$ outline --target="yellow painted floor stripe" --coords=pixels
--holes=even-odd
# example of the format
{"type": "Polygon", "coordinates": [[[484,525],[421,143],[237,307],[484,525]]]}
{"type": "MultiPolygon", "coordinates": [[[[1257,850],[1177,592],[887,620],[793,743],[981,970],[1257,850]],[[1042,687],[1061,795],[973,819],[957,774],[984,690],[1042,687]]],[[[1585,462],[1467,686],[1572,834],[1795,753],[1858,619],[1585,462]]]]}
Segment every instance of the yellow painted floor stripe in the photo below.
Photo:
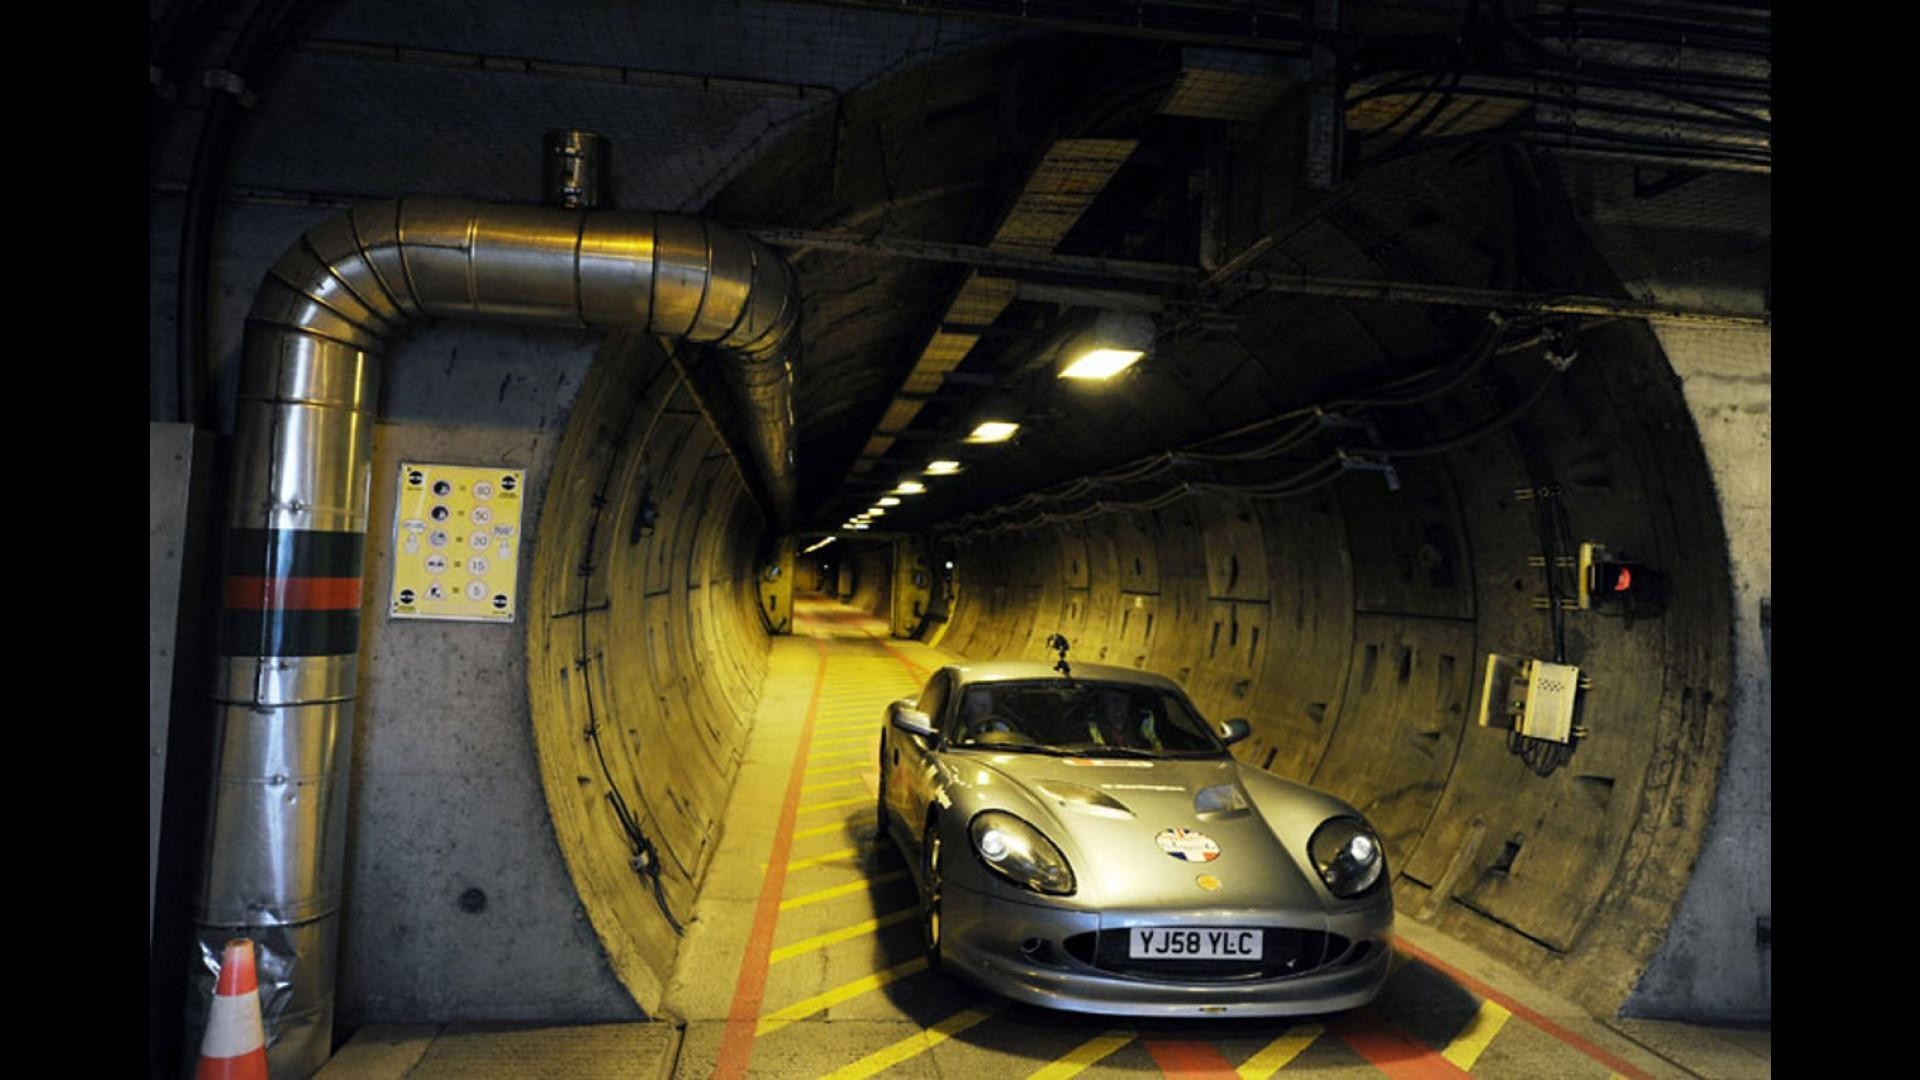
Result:
{"type": "Polygon", "coordinates": [[[826,781],[816,784],[804,785],[800,789],[803,793],[815,791],[853,786],[864,786],[865,780],[860,777],[847,778],[849,779],[826,781]]]}
{"type": "Polygon", "coordinates": [[[862,795],[857,797],[835,801],[821,802],[811,804],[803,803],[799,806],[799,812],[803,813],[861,804],[869,804],[874,802],[874,795],[862,795]]]}
{"type": "Polygon", "coordinates": [[[841,942],[875,933],[880,929],[900,923],[916,915],[918,911],[917,907],[894,912],[822,934],[814,936],[774,950],[770,953],[769,964],[778,963],[841,942]]]}
{"type": "Polygon", "coordinates": [[[1319,1024],[1304,1024],[1290,1027],[1287,1031],[1249,1058],[1237,1071],[1242,1080],[1265,1080],[1294,1059],[1316,1040],[1325,1031],[1319,1024]]]}
{"type": "Polygon", "coordinates": [[[872,742],[877,733],[869,733],[850,736],[825,739],[815,738],[811,744],[813,748],[838,747],[845,747],[872,742]]]}
{"type": "Polygon", "coordinates": [[[826,754],[810,755],[810,761],[842,762],[863,760],[868,761],[877,761],[877,756],[869,753],[862,748],[850,751],[842,751],[826,754]]]}
{"type": "Polygon", "coordinates": [[[844,848],[813,857],[791,860],[787,864],[788,872],[796,871],[830,863],[845,861],[857,857],[862,853],[860,848],[844,848]]]}
{"type": "Polygon", "coordinates": [[[820,775],[856,771],[868,768],[864,762],[856,762],[851,764],[826,766],[806,769],[804,775],[809,776],[820,774],[820,775]]]}
{"type": "Polygon", "coordinates": [[[761,1018],[756,1028],[756,1036],[764,1036],[796,1021],[925,970],[927,961],[923,956],[903,963],[802,1000],[761,1018]]]}
{"type": "Polygon", "coordinates": [[[796,831],[792,838],[796,840],[845,831],[848,827],[848,822],[844,821],[823,826],[796,831]]]}
{"type": "Polygon", "coordinates": [[[1483,1000],[1477,1013],[1462,1032],[1452,1040],[1442,1052],[1442,1056],[1463,1071],[1469,1071],[1488,1045],[1512,1016],[1511,1011],[1493,1000],[1483,1000]]]}
{"type": "Polygon", "coordinates": [[[890,883],[907,877],[909,872],[902,870],[875,875],[853,882],[808,893],[782,901],[779,907],[783,911],[834,899],[862,891],[872,886],[890,883]]]}
{"type": "Polygon", "coordinates": [[[1129,1044],[1136,1037],[1134,1032],[1124,1029],[1115,1029],[1079,1045],[1054,1062],[1028,1075],[1027,1080],[1067,1080],[1129,1044]]]}
{"type": "Polygon", "coordinates": [[[821,1080],[863,1080],[930,1050],[952,1036],[989,1018],[1000,1007],[995,1004],[965,1010],[827,1075],[821,1080]]]}

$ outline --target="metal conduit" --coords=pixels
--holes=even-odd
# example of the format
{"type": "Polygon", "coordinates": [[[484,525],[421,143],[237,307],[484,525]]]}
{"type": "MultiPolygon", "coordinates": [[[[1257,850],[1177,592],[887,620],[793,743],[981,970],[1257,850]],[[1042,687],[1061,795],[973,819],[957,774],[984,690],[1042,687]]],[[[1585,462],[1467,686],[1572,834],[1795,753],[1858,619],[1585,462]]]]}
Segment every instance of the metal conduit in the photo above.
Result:
{"type": "Polygon", "coordinates": [[[790,526],[794,492],[791,386],[799,302],[793,270],[769,246],[724,227],[679,215],[490,205],[448,199],[409,199],[356,209],[308,231],[268,273],[249,312],[244,341],[228,517],[216,697],[216,752],[211,813],[196,921],[189,1045],[196,1048],[223,944],[231,936],[253,937],[273,1075],[306,1076],[330,1055],[362,579],[380,357],[388,341],[422,317],[475,317],[644,332],[712,346],[723,353],[776,530],[790,526]]]}

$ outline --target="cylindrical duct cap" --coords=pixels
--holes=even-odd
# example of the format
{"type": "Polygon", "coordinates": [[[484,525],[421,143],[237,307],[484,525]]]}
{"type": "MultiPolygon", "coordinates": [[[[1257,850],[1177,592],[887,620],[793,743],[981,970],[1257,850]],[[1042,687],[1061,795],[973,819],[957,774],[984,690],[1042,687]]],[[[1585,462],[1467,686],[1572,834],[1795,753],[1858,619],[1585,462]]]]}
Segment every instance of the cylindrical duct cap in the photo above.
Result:
{"type": "Polygon", "coordinates": [[[604,209],[612,207],[606,187],[610,144],[602,135],[577,129],[548,132],[545,137],[544,170],[544,200],[547,204],[567,209],[604,209]]]}

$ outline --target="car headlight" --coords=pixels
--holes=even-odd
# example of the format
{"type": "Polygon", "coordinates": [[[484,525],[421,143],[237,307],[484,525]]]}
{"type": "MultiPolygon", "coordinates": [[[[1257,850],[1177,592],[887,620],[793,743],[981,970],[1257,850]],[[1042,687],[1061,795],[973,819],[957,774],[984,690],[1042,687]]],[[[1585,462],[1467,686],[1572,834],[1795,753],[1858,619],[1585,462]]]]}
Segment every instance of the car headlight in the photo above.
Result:
{"type": "Polygon", "coordinates": [[[1329,820],[1317,829],[1309,841],[1309,854],[1320,877],[1334,895],[1345,898],[1357,897],[1374,887],[1381,878],[1384,865],[1384,852],[1379,840],[1365,822],[1355,818],[1342,817],[1329,820]]]}
{"type": "Polygon", "coordinates": [[[1054,895],[1070,895],[1076,890],[1073,874],[1063,854],[1034,827],[1013,815],[996,811],[985,811],[973,817],[969,831],[976,853],[991,870],[1015,884],[1034,891],[1054,895]]]}

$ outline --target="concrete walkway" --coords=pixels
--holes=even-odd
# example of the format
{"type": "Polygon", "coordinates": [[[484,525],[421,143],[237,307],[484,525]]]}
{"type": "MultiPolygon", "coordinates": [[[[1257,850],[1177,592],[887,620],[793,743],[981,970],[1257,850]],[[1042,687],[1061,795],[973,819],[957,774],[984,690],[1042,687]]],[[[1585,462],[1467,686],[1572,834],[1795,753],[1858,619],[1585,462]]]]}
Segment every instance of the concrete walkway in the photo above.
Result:
{"type": "Polygon", "coordinates": [[[472,1026],[363,1029],[320,1075],[327,1078],[466,1077],[1041,1077],[1148,1075],[1265,1077],[1280,1072],[1328,1077],[1770,1077],[1770,1034],[1714,1031],[1674,1024],[1595,1020],[1497,963],[1405,917],[1398,922],[1395,975],[1375,1004],[1354,1014],[1276,1021],[1119,1021],[1019,1006],[923,970],[911,880],[892,845],[875,843],[876,739],[886,702],[917,694],[932,670],[952,657],[926,645],[888,640],[884,622],[818,599],[796,602],[796,634],[775,640],[768,681],[721,841],[666,999],[671,1019],[649,1024],[493,1030],[472,1026]]]}

